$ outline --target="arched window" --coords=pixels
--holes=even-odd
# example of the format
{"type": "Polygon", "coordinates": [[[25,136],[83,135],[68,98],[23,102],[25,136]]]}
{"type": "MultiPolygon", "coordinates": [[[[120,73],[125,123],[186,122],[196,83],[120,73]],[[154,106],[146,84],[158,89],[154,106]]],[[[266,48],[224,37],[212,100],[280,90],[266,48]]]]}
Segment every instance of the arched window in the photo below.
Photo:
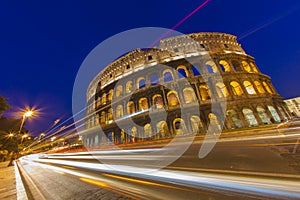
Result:
{"type": "Polygon", "coordinates": [[[166,122],[165,121],[161,121],[159,122],[158,122],[156,126],[157,128],[157,132],[159,136],[159,138],[166,138],[170,136],[169,128],[168,127],[166,122]]]}
{"type": "Polygon", "coordinates": [[[116,109],[116,118],[120,118],[123,117],[123,106],[122,105],[118,105],[116,109]]]}
{"type": "Polygon", "coordinates": [[[182,66],[177,67],[178,75],[179,78],[185,78],[189,76],[188,72],[185,66],[182,65],[182,66]]]}
{"type": "Polygon", "coordinates": [[[254,115],[252,110],[248,108],[244,108],[242,111],[246,119],[249,126],[257,126],[258,124],[258,123],[254,115]]]}
{"type": "Polygon", "coordinates": [[[174,79],[173,76],[172,72],[168,70],[166,70],[163,72],[164,82],[169,82],[173,80],[174,79]]]}
{"type": "Polygon", "coordinates": [[[234,110],[229,110],[228,109],[227,114],[230,118],[232,122],[232,128],[242,128],[243,126],[242,122],[239,117],[236,111],[234,110]]]}
{"type": "Polygon", "coordinates": [[[138,136],[137,128],[136,127],[132,127],[131,131],[132,141],[135,142],[137,141],[139,137],[138,136]]]}
{"type": "Polygon", "coordinates": [[[231,70],[231,68],[229,64],[227,64],[229,63],[224,60],[221,60],[219,63],[222,68],[223,72],[230,72],[231,70]]]}
{"type": "Polygon", "coordinates": [[[98,96],[96,105],[97,107],[101,105],[101,98],[99,97],[98,96]]]}
{"type": "Polygon", "coordinates": [[[119,97],[123,95],[123,86],[122,85],[118,85],[116,89],[116,97],[119,97]]]}
{"type": "Polygon", "coordinates": [[[144,110],[148,110],[149,106],[148,107],[148,102],[147,98],[140,98],[139,101],[139,110],[143,111],[144,110]]]}
{"type": "Polygon", "coordinates": [[[175,132],[176,135],[182,135],[186,133],[186,127],[183,119],[179,118],[176,118],[175,120],[174,118],[173,125],[175,132]]]}
{"type": "Polygon", "coordinates": [[[277,107],[284,119],[285,120],[287,120],[288,119],[285,113],[281,107],[277,107]]]}
{"type": "Polygon", "coordinates": [[[199,69],[197,68],[199,67],[193,66],[192,65],[192,69],[194,76],[199,76],[201,74],[199,69]]]}
{"type": "Polygon", "coordinates": [[[256,94],[256,93],[253,86],[251,82],[247,81],[244,81],[243,83],[245,88],[246,88],[248,94],[252,94],[250,95],[256,94]]]}
{"type": "Polygon", "coordinates": [[[113,110],[111,107],[108,111],[108,117],[107,115],[108,119],[108,123],[111,123],[113,119],[113,110]]]}
{"type": "Polygon", "coordinates": [[[208,116],[210,124],[209,125],[209,131],[215,133],[219,133],[221,131],[221,127],[217,117],[215,114],[211,113],[210,112],[208,116]]]}
{"type": "Polygon", "coordinates": [[[105,112],[103,111],[101,112],[100,123],[103,124],[106,122],[105,112]]]}
{"type": "Polygon", "coordinates": [[[145,88],[146,87],[146,83],[144,78],[139,78],[137,81],[137,88],[140,89],[145,88]]]}
{"type": "Polygon", "coordinates": [[[155,85],[159,84],[159,78],[157,74],[153,74],[150,78],[150,81],[151,85],[155,85]]]}
{"type": "Polygon", "coordinates": [[[109,89],[108,97],[108,101],[112,101],[113,95],[113,89],[111,89],[110,91],[109,89]]]}
{"type": "Polygon", "coordinates": [[[242,61],[242,65],[245,71],[250,72],[251,72],[251,68],[249,64],[245,61],[242,61]]]}
{"type": "Polygon", "coordinates": [[[106,93],[103,93],[102,98],[102,104],[106,104],[106,93]]]}
{"type": "Polygon", "coordinates": [[[132,93],[133,87],[133,82],[132,81],[128,81],[126,84],[126,94],[130,93],[131,91],[132,93]]]}
{"type": "Polygon", "coordinates": [[[268,106],[270,105],[267,106],[273,118],[276,122],[280,122],[281,120],[277,112],[273,106],[268,106]]]}
{"type": "Polygon", "coordinates": [[[232,67],[233,67],[235,71],[241,71],[240,63],[238,61],[235,60],[231,61],[232,65],[232,67]]]}
{"type": "Polygon", "coordinates": [[[200,90],[201,99],[204,101],[204,100],[208,100],[211,99],[210,91],[207,85],[203,84],[202,85],[201,84],[199,88],[200,90]]]}
{"type": "Polygon", "coordinates": [[[272,91],[268,84],[267,84],[264,80],[263,85],[267,91],[268,93],[272,94],[272,91]]]}
{"type": "Polygon", "coordinates": [[[263,124],[271,124],[271,122],[267,114],[266,113],[264,108],[260,106],[257,107],[257,112],[263,124]]]}
{"type": "Polygon", "coordinates": [[[170,91],[167,95],[168,105],[171,106],[175,106],[179,105],[178,96],[177,98],[177,93],[174,91],[170,91]]]}
{"type": "Polygon", "coordinates": [[[135,112],[135,108],[134,103],[133,101],[129,101],[127,104],[127,113],[129,114],[133,114],[135,112]]]}
{"type": "Polygon", "coordinates": [[[183,94],[185,103],[187,103],[187,104],[196,102],[196,96],[194,91],[193,88],[192,88],[188,87],[190,88],[186,88],[183,90],[183,94]]]}
{"type": "Polygon", "coordinates": [[[151,138],[152,136],[152,129],[150,124],[146,124],[144,127],[144,137],[147,138],[151,138]]]}
{"type": "Polygon", "coordinates": [[[250,65],[252,69],[255,73],[259,73],[259,70],[258,72],[257,68],[254,63],[251,62],[250,65]]]}
{"type": "Polygon", "coordinates": [[[197,116],[191,116],[190,121],[191,121],[191,125],[193,134],[196,134],[201,132],[203,127],[202,124],[202,123],[199,117],[197,116]]]}
{"type": "Polygon", "coordinates": [[[218,93],[219,98],[228,97],[229,94],[227,89],[224,83],[218,82],[216,85],[217,95],[218,93]]]}
{"type": "Polygon", "coordinates": [[[164,104],[163,106],[163,99],[161,95],[159,94],[157,94],[153,96],[152,99],[152,105],[156,108],[163,108],[164,104]]]}
{"type": "Polygon", "coordinates": [[[216,65],[213,61],[209,61],[205,63],[207,64],[206,65],[208,72],[208,73],[212,74],[213,73],[217,73],[218,71],[218,69],[216,65]]]}
{"type": "Polygon", "coordinates": [[[254,81],[254,83],[256,87],[256,88],[260,94],[264,94],[265,92],[265,91],[262,85],[259,81],[254,81]]]}
{"type": "Polygon", "coordinates": [[[235,81],[232,81],[230,84],[232,88],[232,90],[235,96],[241,96],[243,93],[243,91],[239,83],[235,81]]]}

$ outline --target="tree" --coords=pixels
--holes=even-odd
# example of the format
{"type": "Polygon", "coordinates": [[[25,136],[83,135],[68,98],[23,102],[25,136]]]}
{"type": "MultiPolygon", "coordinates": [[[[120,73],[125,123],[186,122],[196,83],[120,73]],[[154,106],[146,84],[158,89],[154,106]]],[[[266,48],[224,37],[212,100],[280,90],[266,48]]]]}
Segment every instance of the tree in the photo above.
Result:
{"type": "Polygon", "coordinates": [[[0,95],[0,119],[2,117],[2,113],[11,107],[10,106],[7,102],[7,99],[0,95]]]}

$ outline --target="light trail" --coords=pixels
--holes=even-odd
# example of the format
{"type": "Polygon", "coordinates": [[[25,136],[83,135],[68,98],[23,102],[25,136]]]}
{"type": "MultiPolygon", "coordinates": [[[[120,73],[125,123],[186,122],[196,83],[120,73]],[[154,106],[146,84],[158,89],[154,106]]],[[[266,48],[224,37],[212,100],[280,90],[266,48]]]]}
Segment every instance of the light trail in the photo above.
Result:
{"type": "Polygon", "coordinates": [[[153,48],[151,47],[155,46],[155,44],[168,35],[177,28],[183,23],[191,17],[197,12],[211,1],[212,0],[205,0],[205,2],[204,2],[191,12],[177,23],[167,31],[163,34],[151,44],[148,48],[153,48]]]}
{"type": "Polygon", "coordinates": [[[261,30],[273,24],[282,19],[299,10],[300,8],[299,4],[298,6],[295,7],[282,14],[271,19],[267,21],[266,22],[261,24],[238,37],[238,40],[241,40],[255,33],[256,32],[261,30]]]}

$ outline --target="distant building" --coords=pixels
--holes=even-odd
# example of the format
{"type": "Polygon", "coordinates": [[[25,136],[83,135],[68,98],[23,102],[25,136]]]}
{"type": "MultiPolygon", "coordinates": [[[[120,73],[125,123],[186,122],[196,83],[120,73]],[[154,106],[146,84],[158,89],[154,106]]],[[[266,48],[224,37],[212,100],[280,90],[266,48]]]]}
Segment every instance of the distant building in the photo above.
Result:
{"type": "Polygon", "coordinates": [[[109,65],[98,74],[90,84],[87,93],[87,105],[91,105],[87,111],[86,124],[87,129],[100,125],[106,137],[99,132],[83,135],[83,140],[87,146],[97,146],[110,142],[118,144],[122,143],[137,142],[141,140],[155,140],[173,137],[184,132],[183,129],[190,133],[205,134],[210,123],[219,124],[221,120],[217,114],[212,112],[212,100],[215,99],[217,103],[227,101],[227,109],[223,113],[226,117],[223,129],[237,129],[247,127],[260,126],[285,121],[291,117],[290,113],[282,98],[277,92],[272,84],[269,76],[261,73],[255,63],[254,58],[246,53],[233,35],[222,33],[206,32],[208,33],[195,33],[186,35],[195,40],[199,45],[192,44],[184,40],[185,36],[172,37],[160,41],[159,49],[135,50],[119,58],[109,65]],[[195,105],[200,105],[200,116],[191,115],[184,121],[180,115],[179,105],[182,105],[193,111],[195,105]],[[160,113],[167,112],[167,120],[152,122],[150,115],[160,115],[160,113]],[[117,125],[128,124],[130,119],[139,125],[133,125],[126,130],[117,125]],[[188,80],[190,84],[184,88],[178,86],[182,79],[188,80]],[[169,66],[173,70],[165,70],[161,68],[150,69],[161,64],[169,66]],[[143,69],[143,73],[132,79],[132,75],[143,69]],[[170,86],[176,87],[177,91],[169,90],[170,86]],[[119,80],[124,80],[123,84],[119,84],[119,80]],[[129,101],[124,100],[130,95],[129,101]],[[187,57],[192,63],[187,61],[187,57]]]}
{"type": "Polygon", "coordinates": [[[284,101],[287,105],[288,108],[293,116],[295,116],[300,117],[300,97],[295,97],[297,98],[293,98],[285,100],[284,101]]]}

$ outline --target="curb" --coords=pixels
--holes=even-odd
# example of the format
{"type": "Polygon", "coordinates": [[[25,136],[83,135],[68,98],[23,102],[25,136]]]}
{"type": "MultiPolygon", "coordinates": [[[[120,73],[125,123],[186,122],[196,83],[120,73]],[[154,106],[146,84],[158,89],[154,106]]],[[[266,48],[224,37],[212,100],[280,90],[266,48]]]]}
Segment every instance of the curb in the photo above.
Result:
{"type": "Polygon", "coordinates": [[[15,178],[16,180],[16,186],[17,200],[28,200],[28,197],[26,192],[25,187],[22,180],[21,175],[19,171],[18,165],[16,161],[14,161],[15,178]]]}

